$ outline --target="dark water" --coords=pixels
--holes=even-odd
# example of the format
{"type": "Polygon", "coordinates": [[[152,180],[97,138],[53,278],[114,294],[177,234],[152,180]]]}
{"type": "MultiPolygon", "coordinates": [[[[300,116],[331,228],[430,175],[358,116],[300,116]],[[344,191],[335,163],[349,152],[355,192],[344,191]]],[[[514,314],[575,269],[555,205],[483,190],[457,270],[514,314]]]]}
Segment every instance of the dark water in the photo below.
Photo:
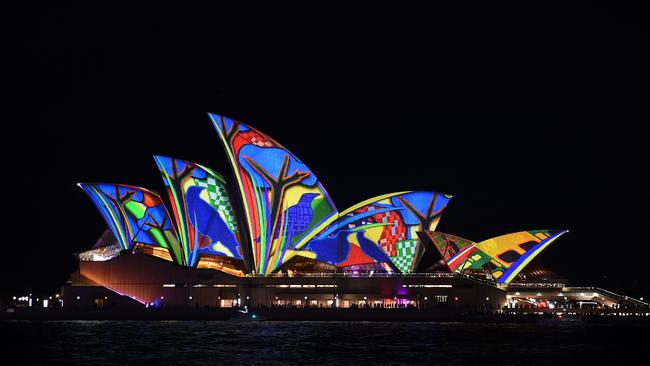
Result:
{"type": "Polygon", "coordinates": [[[246,323],[206,321],[1,321],[3,359],[17,357],[18,364],[71,364],[82,365],[127,364],[227,364],[231,365],[302,364],[488,364],[544,365],[598,363],[612,360],[618,363],[638,357],[641,364],[646,364],[650,350],[648,327],[597,325],[586,324],[561,327],[540,327],[534,324],[499,324],[348,322],[254,322],[246,323]]]}

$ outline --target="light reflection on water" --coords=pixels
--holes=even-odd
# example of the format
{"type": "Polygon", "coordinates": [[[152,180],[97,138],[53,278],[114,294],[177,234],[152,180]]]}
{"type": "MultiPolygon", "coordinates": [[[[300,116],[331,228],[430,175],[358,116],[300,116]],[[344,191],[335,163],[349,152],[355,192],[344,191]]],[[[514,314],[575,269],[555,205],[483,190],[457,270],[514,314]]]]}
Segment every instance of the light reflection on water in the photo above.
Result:
{"type": "Polygon", "coordinates": [[[228,364],[232,365],[271,364],[452,364],[566,364],[594,360],[600,362],[645,354],[647,344],[635,332],[649,329],[624,328],[602,325],[579,325],[567,327],[541,328],[534,324],[405,323],[389,322],[242,322],[196,321],[8,321],[1,324],[3,338],[9,340],[7,351],[22,360],[21,364],[78,364],[93,365],[116,364],[228,364]]]}

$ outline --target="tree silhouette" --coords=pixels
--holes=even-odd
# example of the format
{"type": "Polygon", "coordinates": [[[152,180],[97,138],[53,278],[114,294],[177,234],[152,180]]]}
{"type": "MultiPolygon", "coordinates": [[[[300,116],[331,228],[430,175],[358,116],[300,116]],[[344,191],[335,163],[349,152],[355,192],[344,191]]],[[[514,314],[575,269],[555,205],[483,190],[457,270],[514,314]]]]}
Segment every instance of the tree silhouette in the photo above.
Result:
{"type": "Polygon", "coordinates": [[[220,128],[223,132],[227,145],[233,147],[232,143],[235,137],[238,133],[240,130],[240,122],[239,122],[235,120],[231,119],[232,123],[231,129],[228,131],[225,121],[223,116],[219,116],[220,128]]]}
{"type": "Polygon", "coordinates": [[[119,211],[122,227],[126,228],[129,232],[129,242],[124,244],[128,247],[124,249],[129,249],[129,248],[133,242],[134,238],[133,234],[129,225],[128,218],[127,214],[124,209],[124,205],[133,199],[135,191],[127,190],[123,196],[120,192],[121,185],[114,185],[115,193],[115,197],[113,197],[109,194],[100,189],[99,190],[115,207],[119,211]]]}
{"type": "MultiPolygon", "coordinates": [[[[172,174],[166,176],[169,178],[170,190],[177,192],[183,192],[182,187],[182,182],[193,173],[196,166],[189,162],[185,162],[183,169],[179,172],[177,159],[173,158],[169,158],[172,172],[172,174]]],[[[173,213],[177,216],[178,222],[174,222],[183,248],[187,248],[189,254],[189,244],[194,241],[187,237],[188,231],[184,228],[187,226],[186,215],[183,215],[186,205],[184,195],[179,194],[181,202],[176,202],[174,206],[176,206],[176,212],[173,213]]],[[[170,200],[174,201],[174,196],[168,191],[170,200]]],[[[160,169],[164,170],[163,165],[160,169]]],[[[183,261],[188,260],[185,257],[183,261]]]]}
{"type": "MultiPolygon", "coordinates": [[[[278,223],[281,215],[281,204],[286,190],[291,186],[299,183],[310,175],[310,171],[302,172],[298,170],[287,176],[290,161],[290,157],[287,153],[284,157],[277,177],[274,176],[256,162],[248,157],[244,157],[254,170],[267,181],[270,187],[271,201],[271,222],[272,222],[270,234],[272,239],[276,232],[278,223]]],[[[276,248],[272,247],[269,256],[274,256],[276,248]]]]}
{"type": "Polygon", "coordinates": [[[404,205],[404,207],[414,215],[418,221],[420,226],[421,226],[421,230],[428,230],[432,222],[436,219],[440,217],[445,207],[443,207],[439,210],[433,211],[436,202],[438,198],[438,194],[434,193],[430,201],[425,214],[423,214],[416,209],[411,203],[401,196],[397,197],[400,202],[404,205]]]}

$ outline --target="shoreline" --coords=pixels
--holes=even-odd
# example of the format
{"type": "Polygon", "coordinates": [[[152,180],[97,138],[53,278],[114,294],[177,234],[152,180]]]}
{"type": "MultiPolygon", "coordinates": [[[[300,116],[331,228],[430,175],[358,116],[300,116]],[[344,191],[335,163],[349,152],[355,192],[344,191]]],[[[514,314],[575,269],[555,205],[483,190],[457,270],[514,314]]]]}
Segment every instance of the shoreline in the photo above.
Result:
{"type": "MultiPolygon", "coordinates": [[[[18,309],[14,312],[1,312],[0,321],[15,320],[111,320],[122,321],[153,320],[163,320],[250,321],[339,321],[362,322],[370,321],[387,322],[449,322],[472,323],[537,323],[554,319],[552,314],[541,314],[523,313],[517,314],[468,312],[442,309],[383,309],[256,309],[244,314],[234,309],[219,309],[209,308],[189,309],[179,308],[157,309],[117,309],[18,309]]],[[[623,316],[586,314],[566,317],[574,323],[650,325],[650,316],[638,315],[623,316]]]]}

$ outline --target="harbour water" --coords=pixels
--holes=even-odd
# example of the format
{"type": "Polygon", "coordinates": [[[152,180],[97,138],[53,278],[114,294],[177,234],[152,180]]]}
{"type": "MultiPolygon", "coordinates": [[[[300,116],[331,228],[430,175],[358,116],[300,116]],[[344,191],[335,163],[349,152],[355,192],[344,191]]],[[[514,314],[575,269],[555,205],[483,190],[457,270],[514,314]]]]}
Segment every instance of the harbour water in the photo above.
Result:
{"type": "Polygon", "coordinates": [[[196,364],[261,365],[274,364],[293,365],[316,364],[344,365],[365,364],[474,364],[549,365],[630,360],[640,357],[647,361],[648,326],[595,324],[582,323],[551,326],[541,326],[537,324],[507,324],[403,322],[251,322],[213,321],[1,321],[0,328],[4,345],[4,356],[17,360],[17,364],[107,365],[116,364],[196,364]]]}

